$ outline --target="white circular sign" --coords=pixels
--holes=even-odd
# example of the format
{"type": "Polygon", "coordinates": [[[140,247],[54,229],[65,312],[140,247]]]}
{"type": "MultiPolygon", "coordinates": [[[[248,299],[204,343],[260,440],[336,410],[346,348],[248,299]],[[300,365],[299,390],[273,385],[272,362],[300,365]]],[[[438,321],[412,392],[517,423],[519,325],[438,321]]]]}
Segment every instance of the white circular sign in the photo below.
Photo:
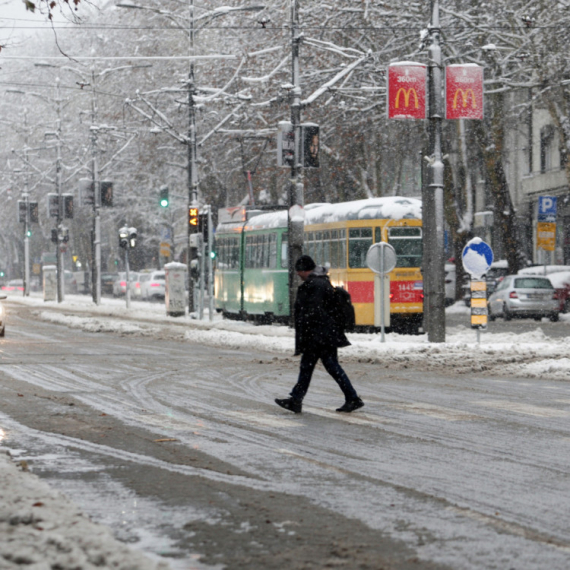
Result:
{"type": "Polygon", "coordinates": [[[394,248],[389,244],[384,242],[380,242],[372,245],[369,249],[366,256],[366,265],[374,272],[381,275],[385,275],[395,268],[397,260],[397,256],[394,248]]]}

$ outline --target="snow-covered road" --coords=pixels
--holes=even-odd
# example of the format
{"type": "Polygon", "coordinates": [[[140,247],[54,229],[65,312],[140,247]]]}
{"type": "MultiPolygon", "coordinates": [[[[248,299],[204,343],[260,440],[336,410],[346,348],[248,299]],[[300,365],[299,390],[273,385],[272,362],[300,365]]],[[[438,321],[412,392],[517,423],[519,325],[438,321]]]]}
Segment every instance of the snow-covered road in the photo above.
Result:
{"type": "MultiPolygon", "coordinates": [[[[160,305],[135,307],[126,321],[121,305],[108,301],[99,309],[77,300],[64,307],[46,307],[32,299],[22,301],[37,308],[42,319],[86,331],[118,332],[102,342],[80,332],[73,353],[65,352],[53,337],[54,350],[35,356],[5,345],[1,372],[13,381],[74,399],[102,416],[116,418],[135,429],[150,429],[188,450],[195,449],[231,467],[228,471],[178,464],[81,436],[28,433],[28,437],[51,438],[51,445],[210,481],[234,489],[292,496],[364,525],[410,547],[421,560],[463,569],[487,568],[566,569],[570,561],[570,536],[567,522],[570,499],[570,457],[568,453],[570,405],[570,344],[566,338],[549,340],[539,328],[523,335],[485,333],[479,346],[474,332],[466,327],[449,331],[447,344],[432,345],[423,337],[408,338],[389,334],[385,345],[376,336],[351,335],[352,347],[342,353],[349,371],[367,405],[362,412],[343,417],[333,411],[340,398],[323,371],[317,372],[301,417],[285,413],[272,404],[273,397],[285,395],[295,378],[296,359],[291,358],[292,332],[283,327],[259,327],[229,322],[197,323],[191,320],[166,318],[160,305]],[[108,359],[107,365],[97,367],[80,357],[83,353],[108,359]],[[218,349],[198,350],[200,344],[218,349]]],[[[39,331],[35,340],[46,342],[45,332],[39,331]]]]}

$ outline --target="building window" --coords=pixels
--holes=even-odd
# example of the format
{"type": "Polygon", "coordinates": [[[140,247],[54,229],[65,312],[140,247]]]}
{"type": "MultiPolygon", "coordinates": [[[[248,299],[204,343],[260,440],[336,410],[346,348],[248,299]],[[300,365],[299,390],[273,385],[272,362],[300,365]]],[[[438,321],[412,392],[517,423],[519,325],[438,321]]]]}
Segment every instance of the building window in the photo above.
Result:
{"type": "Polygon", "coordinates": [[[541,173],[544,173],[552,169],[553,142],[554,138],[554,125],[547,125],[541,130],[540,137],[540,153],[541,173]]]}

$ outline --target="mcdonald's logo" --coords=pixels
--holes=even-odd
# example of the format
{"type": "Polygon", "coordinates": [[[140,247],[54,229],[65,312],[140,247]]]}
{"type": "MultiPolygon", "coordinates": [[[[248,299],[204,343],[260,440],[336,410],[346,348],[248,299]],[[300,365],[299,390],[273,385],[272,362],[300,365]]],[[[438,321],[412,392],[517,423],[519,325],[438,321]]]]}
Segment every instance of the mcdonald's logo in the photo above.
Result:
{"type": "Polygon", "coordinates": [[[388,68],[388,83],[387,104],[388,118],[393,119],[425,119],[426,115],[426,85],[427,67],[423,64],[411,62],[390,64],[388,68]]]}
{"type": "Polygon", "coordinates": [[[469,65],[462,64],[446,66],[446,76],[445,80],[446,94],[446,119],[483,119],[484,98],[483,81],[483,68],[476,65],[469,65]]]}
{"type": "Polygon", "coordinates": [[[404,107],[408,109],[409,105],[411,96],[413,93],[414,101],[414,108],[417,109],[419,108],[418,94],[415,88],[403,89],[405,88],[399,88],[396,95],[395,102],[395,108],[400,108],[400,98],[403,93],[404,99],[404,107]]]}
{"type": "Polygon", "coordinates": [[[477,103],[473,89],[469,89],[465,90],[458,88],[455,92],[453,99],[453,109],[457,109],[457,102],[459,95],[461,95],[463,106],[463,108],[466,108],[469,97],[471,98],[471,105],[473,109],[477,109],[477,103]]]}

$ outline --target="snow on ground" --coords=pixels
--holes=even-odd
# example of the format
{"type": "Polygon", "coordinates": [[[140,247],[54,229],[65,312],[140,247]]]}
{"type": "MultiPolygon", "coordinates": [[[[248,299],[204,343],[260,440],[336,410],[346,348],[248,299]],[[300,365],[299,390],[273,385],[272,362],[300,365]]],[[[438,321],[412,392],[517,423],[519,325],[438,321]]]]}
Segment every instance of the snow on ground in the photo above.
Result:
{"type": "Polygon", "coordinates": [[[80,568],[84,570],[106,569],[129,570],[166,570],[170,567],[165,562],[155,562],[115,539],[107,527],[92,522],[84,515],[65,496],[53,490],[36,476],[26,471],[25,462],[17,465],[5,451],[0,450],[0,545],[0,567],[7,570],[25,567],[31,570],[47,570],[53,568],[68,570],[80,568]]]}
{"type": "MultiPolygon", "coordinates": [[[[539,378],[566,379],[570,374],[570,338],[550,338],[545,335],[540,325],[533,331],[520,334],[491,332],[482,332],[478,344],[476,331],[469,327],[469,309],[460,301],[446,310],[447,314],[465,315],[465,325],[448,328],[445,343],[429,343],[427,335],[411,336],[392,333],[386,335],[386,342],[382,343],[380,334],[348,334],[352,345],[341,351],[342,359],[377,362],[393,368],[421,367],[432,368],[451,368],[458,373],[479,372],[484,371],[499,375],[539,378]]],[[[202,321],[187,315],[183,317],[168,317],[163,303],[132,302],[129,311],[125,306],[125,300],[103,298],[100,306],[95,306],[89,296],[67,296],[63,303],[50,302],[44,303],[41,297],[10,297],[10,304],[19,303],[38,308],[38,316],[42,319],[91,332],[108,332],[184,340],[231,349],[256,350],[292,355],[294,346],[294,333],[289,327],[276,325],[258,326],[244,322],[224,320],[216,313],[210,321],[207,310],[202,321]]],[[[561,315],[561,320],[570,326],[570,315],[561,315]]]]}
{"type": "MultiPolygon", "coordinates": [[[[65,570],[76,568],[108,568],[142,570],[168,568],[165,563],[156,563],[116,541],[106,527],[92,523],[62,495],[53,491],[35,476],[21,470],[6,454],[0,453],[0,566],[7,569],[25,566],[31,570],[42,570],[55,567],[65,570]]],[[[427,369],[437,367],[462,373],[486,371],[498,375],[566,380],[570,372],[570,339],[549,339],[538,324],[534,331],[522,334],[485,332],[481,334],[481,342],[477,344],[477,333],[468,326],[469,310],[460,302],[447,309],[448,314],[464,314],[466,325],[448,329],[445,343],[429,343],[426,335],[412,336],[387,334],[385,343],[381,343],[381,335],[350,334],[351,347],[342,350],[342,359],[378,362],[387,367],[427,369]]],[[[136,302],[127,311],[124,300],[103,298],[100,306],[95,306],[90,298],[85,296],[67,296],[63,303],[44,302],[40,296],[20,297],[11,296],[8,301],[8,312],[6,334],[10,336],[10,313],[16,312],[18,304],[34,308],[39,318],[90,332],[111,332],[124,335],[154,336],[201,343],[226,348],[264,351],[292,355],[294,346],[293,331],[286,326],[256,326],[247,323],[223,320],[219,315],[201,321],[189,316],[175,318],[166,316],[164,304],[136,302]]],[[[562,318],[570,326],[570,317],[563,314],[562,318]]]]}

